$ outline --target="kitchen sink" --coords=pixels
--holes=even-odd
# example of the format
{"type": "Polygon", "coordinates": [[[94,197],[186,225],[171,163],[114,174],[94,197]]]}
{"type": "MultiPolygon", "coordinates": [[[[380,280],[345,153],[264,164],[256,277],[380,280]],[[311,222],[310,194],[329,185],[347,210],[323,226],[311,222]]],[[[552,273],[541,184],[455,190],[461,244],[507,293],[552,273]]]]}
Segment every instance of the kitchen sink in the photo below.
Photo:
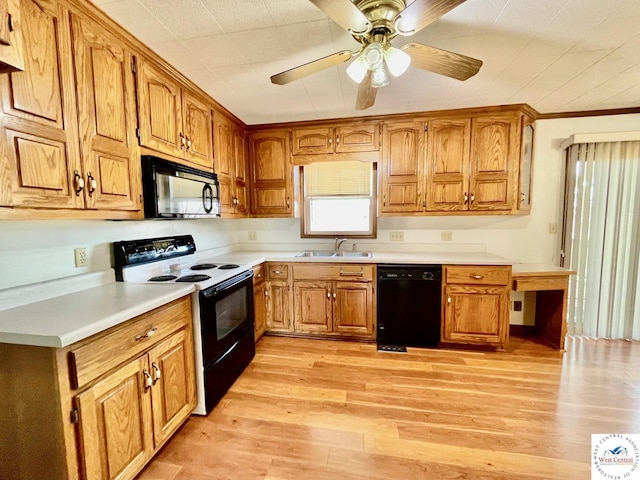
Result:
{"type": "Polygon", "coordinates": [[[339,251],[313,250],[309,250],[300,253],[295,256],[298,257],[334,257],[357,258],[371,258],[372,255],[371,252],[357,251],[339,251]]]}

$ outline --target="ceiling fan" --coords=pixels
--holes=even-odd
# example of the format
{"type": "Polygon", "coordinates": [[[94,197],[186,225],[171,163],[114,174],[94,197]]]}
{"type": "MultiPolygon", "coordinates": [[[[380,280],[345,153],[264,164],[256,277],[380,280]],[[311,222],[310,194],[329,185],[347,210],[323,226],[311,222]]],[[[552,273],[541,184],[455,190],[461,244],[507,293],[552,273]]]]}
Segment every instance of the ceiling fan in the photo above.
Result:
{"type": "Polygon", "coordinates": [[[411,64],[419,68],[460,80],[467,80],[479,71],[482,61],[470,57],[417,43],[408,43],[399,49],[391,46],[391,40],[398,35],[410,36],[434,22],[466,0],[353,0],[309,0],[348,32],[363,46],[357,51],[344,50],[271,76],[272,83],[283,85],[355,58],[347,69],[347,74],[360,85],[356,102],[356,108],[363,111],[374,104],[378,88],[390,83],[390,75],[397,77],[403,74],[411,64]]]}

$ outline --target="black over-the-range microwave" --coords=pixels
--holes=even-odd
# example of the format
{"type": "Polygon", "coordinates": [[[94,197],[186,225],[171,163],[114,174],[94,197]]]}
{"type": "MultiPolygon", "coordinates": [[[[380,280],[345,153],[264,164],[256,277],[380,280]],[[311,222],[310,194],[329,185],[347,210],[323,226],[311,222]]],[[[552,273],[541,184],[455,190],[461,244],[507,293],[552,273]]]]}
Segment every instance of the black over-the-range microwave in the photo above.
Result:
{"type": "Polygon", "coordinates": [[[187,218],[191,219],[216,217],[220,217],[220,206],[219,183],[216,174],[199,170],[156,157],[144,155],[142,159],[142,178],[145,218],[187,218]]]}

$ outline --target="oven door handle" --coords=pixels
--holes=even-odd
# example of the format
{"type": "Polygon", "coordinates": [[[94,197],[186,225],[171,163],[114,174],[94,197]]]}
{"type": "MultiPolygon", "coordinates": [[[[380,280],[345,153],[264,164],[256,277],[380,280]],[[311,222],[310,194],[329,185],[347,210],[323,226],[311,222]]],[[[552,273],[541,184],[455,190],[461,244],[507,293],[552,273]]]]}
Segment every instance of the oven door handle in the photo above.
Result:
{"type": "MultiPolygon", "coordinates": [[[[216,296],[222,292],[232,288],[240,284],[245,282],[250,279],[253,275],[252,271],[248,270],[248,275],[239,274],[240,278],[234,279],[236,280],[229,283],[223,283],[202,291],[202,295],[206,298],[211,298],[216,296]]],[[[233,278],[229,280],[234,280],[233,278]]]]}

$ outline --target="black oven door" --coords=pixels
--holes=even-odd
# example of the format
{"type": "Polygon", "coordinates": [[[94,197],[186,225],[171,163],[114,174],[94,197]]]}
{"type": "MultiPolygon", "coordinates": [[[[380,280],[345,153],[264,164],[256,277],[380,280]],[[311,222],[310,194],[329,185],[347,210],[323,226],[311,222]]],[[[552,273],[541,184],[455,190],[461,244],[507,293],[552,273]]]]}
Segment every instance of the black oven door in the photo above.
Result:
{"type": "Polygon", "coordinates": [[[252,271],[248,270],[206,290],[201,291],[199,296],[203,354],[205,367],[216,361],[233,347],[245,333],[253,330],[253,302],[252,271]]]}

